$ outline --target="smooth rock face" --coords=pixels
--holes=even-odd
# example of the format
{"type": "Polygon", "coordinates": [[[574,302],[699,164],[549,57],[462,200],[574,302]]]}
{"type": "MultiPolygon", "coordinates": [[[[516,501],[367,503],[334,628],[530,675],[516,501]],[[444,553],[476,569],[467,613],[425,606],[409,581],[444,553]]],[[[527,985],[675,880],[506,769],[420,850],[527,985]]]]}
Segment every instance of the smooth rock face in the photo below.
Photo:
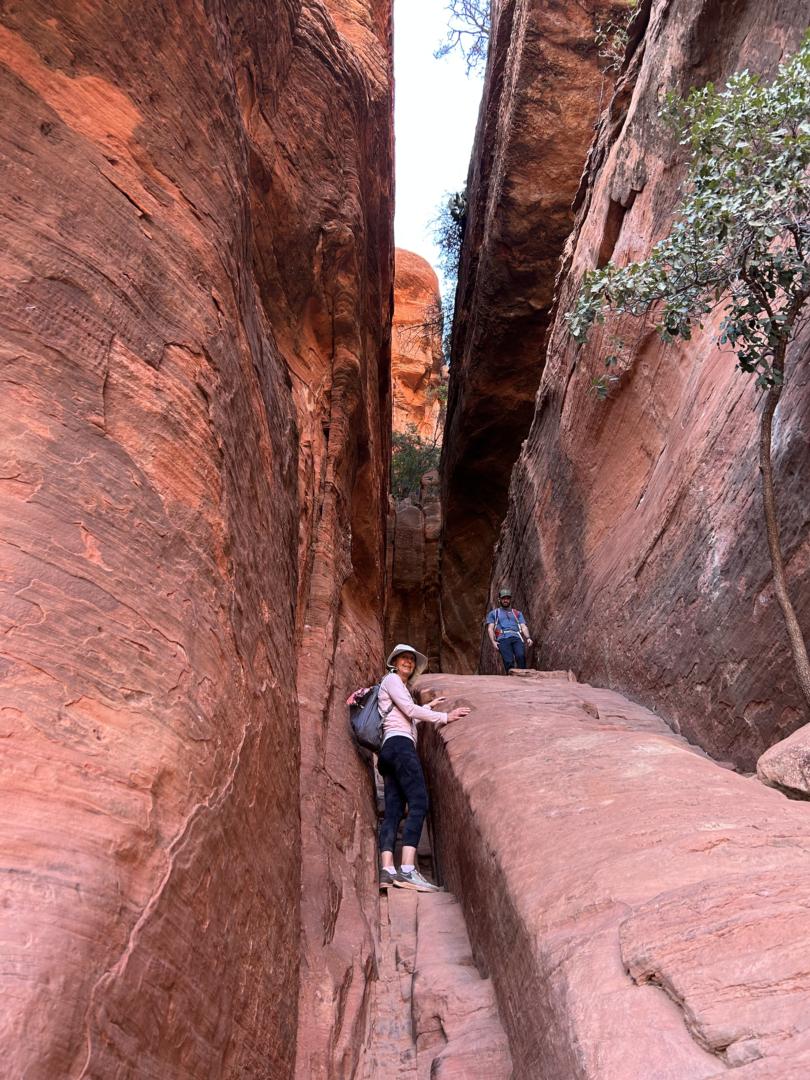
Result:
{"type": "Polygon", "coordinates": [[[799,797],[810,798],[810,725],[804,725],[787,738],[777,743],[764,753],[757,761],[757,775],[766,784],[782,789],[799,797]]]}
{"type": "Polygon", "coordinates": [[[416,254],[403,249],[395,249],[395,279],[391,361],[393,424],[394,432],[404,432],[412,427],[422,439],[432,441],[438,437],[442,407],[438,391],[442,379],[442,345],[440,296],[437,275],[428,262],[416,254]]]}
{"type": "MultiPolygon", "coordinates": [[[[387,325],[392,272],[389,12],[383,3],[276,0],[208,6],[43,3],[33,0],[0,13],[4,240],[0,318],[3,388],[0,572],[3,898],[0,919],[3,1072],[16,1077],[289,1077],[295,1055],[301,920],[300,863],[325,867],[312,910],[305,880],[303,1017],[322,986],[360,986],[373,944],[363,903],[374,904],[372,810],[364,774],[330,703],[343,689],[379,652],[388,413],[387,325]]],[[[329,1033],[313,1031],[311,1076],[330,1074],[333,1053],[352,1060],[330,1025],[343,1023],[346,1042],[363,1026],[362,992],[349,989],[330,1010],[329,1033]]]]}
{"type": "Polygon", "coordinates": [[[674,734],[658,717],[614,693],[567,681],[438,675],[420,680],[422,698],[442,693],[451,705],[472,705],[471,716],[444,729],[427,730],[421,742],[432,795],[434,851],[442,877],[462,904],[477,964],[493,980],[517,1078],[560,1080],[696,1080],[730,1075],[752,1078],[802,1077],[810,1058],[810,923],[805,898],[810,881],[806,807],[718,765],[674,734]]]}
{"type": "MultiPolygon", "coordinates": [[[[661,90],[719,82],[741,67],[768,74],[798,44],[807,22],[807,4],[798,0],[764,4],[751,0],[722,5],[706,0],[655,0],[646,31],[602,123],[582,196],[582,208],[566,255],[546,363],[529,438],[512,477],[510,505],[491,586],[508,578],[539,642],[538,667],[573,667],[583,679],[621,689],[654,708],[712,754],[751,770],[762,751],[804,721],[780,611],[772,590],[757,464],[759,406],[752,379],[736,370],[733,357],[714,346],[721,313],[688,343],[667,347],[632,319],[611,320],[593,332],[587,346],[575,350],[564,321],[585,270],[611,257],[618,264],[646,256],[652,243],[668,231],[682,173],[680,151],[657,117],[661,90]],[[608,402],[599,402],[590,390],[617,333],[631,344],[608,402]]],[[[805,336],[788,353],[788,383],[778,410],[773,447],[780,526],[790,589],[801,625],[810,628],[810,503],[805,495],[810,468],[810,369],[799,361],[809,343],[805,336]]],[[[493,670],[485,650],[482,670],[493,670]]]]}
{"type": "MultiPolygon", "coordinates": [[[[269,152],[273,167],[266,184],[274,211],[267,235],[268,305],[278,323],[290,326],[290,368],[301,436],[299,463],[299,580],[296,625],[300,639],[297,681],[301,742],[301,975],[296,1075],[303,1080],[324,1080],[353,1075],[368,1033],[370,981],[373,975],[377,910],[377,859],[375,802],[371,778],[348,735],[345,697],[383,670],[383,623],[387,500],[390,451],[390,333],[393,278],[393,145],[391,7],[389,0],[313,0],[299,21],[299,48],[293,52],[282,132],[269,152]],[[305,223],[308,244],[301,246],[295,233],[278,249],[288,221],[305,223]],[[300,182],[291,168],[291,161],[303,171],[300,182]]],[[[266,585],[273,596],[280,582],[272,578],[266,585]]]]}
{"type": "Polygon", "coordinates": [[[592,0],[495,0],[488,67],[467,185],[469,206],[456,301],[449,394],[442,467],[443,537],[442,569],[443,669],[469,673],[476,669],[494,542],[506,511],[508,477],[531,422],[533,401],[542,370],[542,352],[560,256],[574,220],[572,207],[602,98],[609,94],[611,80],[600,69],[594,37],[596,25],[624,9],[624,4],[592,0]]]}

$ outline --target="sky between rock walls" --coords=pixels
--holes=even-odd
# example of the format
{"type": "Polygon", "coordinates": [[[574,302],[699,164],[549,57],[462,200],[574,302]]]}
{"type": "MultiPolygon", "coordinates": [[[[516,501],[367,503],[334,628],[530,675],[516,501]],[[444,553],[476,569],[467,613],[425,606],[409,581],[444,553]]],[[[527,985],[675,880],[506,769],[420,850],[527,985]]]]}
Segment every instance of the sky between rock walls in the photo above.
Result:
{"type": "Polygon", "coordinates": [[[396,188],[395,241],[397,246],[414,252],[429,260],[441,277],[436,246],[433,241],[431,222],[446,194],[462,189],[465,184],[483,84],[483,74],[466,76],[466,63],[457,51],[437,61],[432,54],[445,38],[448,18],[445,0],[394,0],[395,131],[396,137],[396,188]]]}

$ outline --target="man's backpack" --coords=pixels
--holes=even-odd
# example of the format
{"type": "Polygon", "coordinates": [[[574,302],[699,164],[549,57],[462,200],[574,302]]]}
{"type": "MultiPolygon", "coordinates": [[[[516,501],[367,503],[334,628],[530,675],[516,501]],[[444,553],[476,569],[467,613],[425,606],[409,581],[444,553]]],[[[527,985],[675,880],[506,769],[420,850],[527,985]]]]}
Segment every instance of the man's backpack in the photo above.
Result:
{"type": "MultiPolygon", "coordinates": [[[[378,707],[378,700],[380,689],[380,683],[370,687],[355,691],[348,700],[350,725],[353,737],[359,745],[376,753],[380,751],[383,739],[383,718],[378,707]]],[[[393,707],[393,703],[385,713],[386,717],[393,707]]]]}

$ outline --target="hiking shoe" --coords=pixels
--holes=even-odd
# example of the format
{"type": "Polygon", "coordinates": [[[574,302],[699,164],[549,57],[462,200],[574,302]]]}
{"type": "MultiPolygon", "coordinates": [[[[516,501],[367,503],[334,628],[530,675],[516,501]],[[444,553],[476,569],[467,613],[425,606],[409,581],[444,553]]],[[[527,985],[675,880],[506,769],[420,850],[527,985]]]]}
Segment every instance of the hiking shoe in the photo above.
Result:
{"type": "Polygon", "coordinates": [[[407,874],[400,870],[393,881],[395,887],[422,892],[437,892],[442,891],[439,887],[429,882],[415,869],[407,874]]]}
{"type": "Polygon", "coordinates": [[[380,890],[386,889],[395,884],[396,876],[395,874],[389,874],[385,869],[381,869],[379,877],[379,886],[380,890]]]}

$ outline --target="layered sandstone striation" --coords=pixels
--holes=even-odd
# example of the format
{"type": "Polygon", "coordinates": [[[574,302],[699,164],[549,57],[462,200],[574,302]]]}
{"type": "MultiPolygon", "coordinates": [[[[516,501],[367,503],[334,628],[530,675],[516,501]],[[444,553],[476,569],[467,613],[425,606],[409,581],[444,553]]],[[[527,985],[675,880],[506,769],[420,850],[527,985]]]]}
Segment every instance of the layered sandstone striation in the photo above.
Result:
{"type": "Polygon", "coordinates": [[[438,676],[421,679],[422,698],[443,693],[450,703],[471,705],[471,715],[447,728],[426,730],[422,745],[433,798],[434,850],[442,876],[462,904],[478,969],[492,977],[518,1080],[541,1076],[607,1080],[719,1080],[731,1073],[742,1080],[800,1080],[810,1069],[810,924],[804,896],[810,873],[805,806],[717,764],[676,735],[658,717],[617,694],[561,679],[438,676]]]}
{"type": "Polygon", "coordinates": [[[438,281],[435,272],[428,262],[414,253],[398,248],[395,253],[395,279],[391,361],[393,428],[396,433],[414,430],[422,440],[433,441],[439,438],[443,407],[441,388],[443,384],[442,327],[442,313],[438,281]]]}
{"type": "Polygon", "coordinates": [[[442,571],[443,662],[444,670],[475,671],[493,547],[506,510],[509,474],[531,422],[533,402],[543,364],[542,344],[547,327],[560,255],[574,221],[572,206],[602,100],[609,92],[611,79],[597,53],[595,30],[625,8],[624,3],[589,0],[576,4],[536,0],[498,0],[493,6],[493,28],[483,97],[468,179],[468,211],[456,299],[448,406],[442,468],[443,534],[442,571]]]}
{"type": "MultiPolygon", "coordinates": [[[[585,270],[610,259],[619,264],[643,257],[670,226],[682,171],[682,152],[657,115],[662,93],[720,81],[742,66],[767,75],[797,45],[806,26],[807,4],[794,0],[766,5],[747,0],[724,6],[704,0],[655,0],[643,13],[650,20],[601,125],[581,198],[582,205],[567,253],[531,434],[512,477],[511,502],[491,587],[508,577],[540,643],[538,667],[572,667],[588,680],[623,690],[649,705],[711,753],[750,769],[762,751],[804,720],[782,620],[772,588],[757,464],[759,401],[751,378],[736,370],[733,354],[714,346],[722,311],[688,342],[664,347],[651,327],[616,319],[595,330],[586,347],[575,349],[564,320],[585,270]],[[599,402],[591,389],[616,334],[628,342],[609,401],[599,402]]],[[[810,508],[805,493],[810,467],[810,371],[797,363],[808,345],[807,335],[794,343],[788,357],[789,378],[777,415],[773,443],[779,518],[790,588],[801,625],[810,627],[810,508]]]]}
{"type": "Polygon", "coordinates": [[[392,276],[390,23],[387,5],[370,0],[274,0],[190,8],[170,3],[137,12],[124,4],[32,2],[0,14],[4,240],[1,308],[3,455],[0,488],[3,785],[2,1036],[5,1072],[38,1080],[74,1076],[292,1076],[302,948],[303,1076],[349,1075],[367,1019],[366,981],[374,956],[375,861],[368,782],[347,740],[337,700],[379,654],[390,389],[387,364],[392,276]]]}

